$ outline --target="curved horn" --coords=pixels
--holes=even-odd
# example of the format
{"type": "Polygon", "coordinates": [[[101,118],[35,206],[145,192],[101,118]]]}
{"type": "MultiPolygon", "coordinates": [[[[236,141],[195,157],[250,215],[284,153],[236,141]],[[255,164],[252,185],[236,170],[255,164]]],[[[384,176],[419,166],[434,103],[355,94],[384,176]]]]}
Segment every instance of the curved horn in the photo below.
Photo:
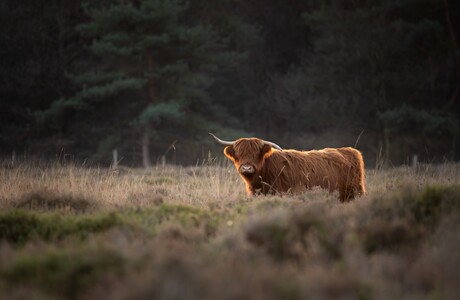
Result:
{"type": "MultiPolygon", "coordinates": [[[[215,140],[221,144],[226,145],[232,145],[236,142],[234,141],[225,141],[218,138],[218,137],[211,133],[209,133],[215,140]]],[[[281,152],[283,149],[281,147],[274,143],[269,141],[261,140],[265,143],[276,149],[280,150],[281,152]]]]}
{"type": "Polygon", "coordinates": [[[225,141],[218,138],[218,137],[211,133],[208,133],[219,143],[225,145],[232,145],[236,142],[234,141],[225,141]]]}
{"type": "Polygon", "coordinates": [[[263,140],[263,142],[271,146],[276,149],[280,150],[281,152],[283,149],[281,147],[276,144],[275,143],[263,140]]]}

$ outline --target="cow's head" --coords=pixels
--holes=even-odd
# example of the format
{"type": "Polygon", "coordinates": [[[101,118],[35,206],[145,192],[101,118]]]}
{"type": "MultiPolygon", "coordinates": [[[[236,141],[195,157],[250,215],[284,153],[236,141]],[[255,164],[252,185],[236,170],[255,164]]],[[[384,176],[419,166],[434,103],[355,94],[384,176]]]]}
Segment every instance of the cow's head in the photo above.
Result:
{"type": "Polygon", "coordinates": [[[272,148],[280,150],[283,149],[274,143],[255,138],[242,138],[235,141],[225,141],[221,140],[214,135],[210,133],[216,141],[226,146],[224,150],[224,154],[233,161],[238,172],[244,177],[250,180],[255,175],[259,173],[264,164],[264,160],[271,155],[273,151],[272,148]]]}

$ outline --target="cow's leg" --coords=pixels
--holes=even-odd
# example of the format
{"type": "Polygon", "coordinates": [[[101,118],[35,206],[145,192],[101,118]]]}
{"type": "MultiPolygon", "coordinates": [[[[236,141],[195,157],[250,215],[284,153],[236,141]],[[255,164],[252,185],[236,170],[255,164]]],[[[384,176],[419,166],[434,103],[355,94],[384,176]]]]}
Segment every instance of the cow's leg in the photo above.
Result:
{"type": "Polygon", "coordinates": [[[348,202],[354,199],[356,195],[353,189],[351,188],[344,188],[339,190],[339,197],[341,202],[348,202]]]}

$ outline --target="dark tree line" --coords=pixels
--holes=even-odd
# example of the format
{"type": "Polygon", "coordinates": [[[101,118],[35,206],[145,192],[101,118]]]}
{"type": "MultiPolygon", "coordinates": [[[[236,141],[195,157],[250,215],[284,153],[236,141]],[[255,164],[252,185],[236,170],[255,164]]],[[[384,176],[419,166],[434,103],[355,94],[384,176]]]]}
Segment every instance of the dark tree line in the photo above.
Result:
{"type": "Polygon", "coordinates": [[[460,2],[453,0],[351,0],[335,1],[313,0],[265,1],[203,0],[122,0],[116,1],[24,0],[20,2],[5,0],[0,5],[0,49],[1,57],[0,80],[0,153],[6,157],[13,153],[52,158],[64,151],[76,158],[108,163],[112,149],[117,149],[127,165],[153,164],[162,155],[172,156],[182,163],[194,163],[208,154],[209,149],[219,150],[206,133],[212,131],[226,139],[252,135],[273,140],[282,146],[306,149],[312,148],[355,145],[362,150],[370,167],[382,163],[405,163],[415,154],[425,162],[460,159],[458,141],[460,134],[460,2]]]}

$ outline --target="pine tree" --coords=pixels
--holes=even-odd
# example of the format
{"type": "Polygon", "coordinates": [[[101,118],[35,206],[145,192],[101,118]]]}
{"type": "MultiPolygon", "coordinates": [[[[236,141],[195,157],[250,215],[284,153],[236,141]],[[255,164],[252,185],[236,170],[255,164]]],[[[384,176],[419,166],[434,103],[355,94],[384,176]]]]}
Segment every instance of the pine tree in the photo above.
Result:
{"type": "Polygon", "coordinates": [[[99,7],[85,7],[90,21],[78,27],[79,31],[87,38],[92,40],[88,50],[93,56],[93,60],[83,67],[84,71],[73,79],[83,87],[74,97],[57,100],[47,111],[42,114],[44,118],[61,114],[68,109],[110,109],[106,106],[118,106],[123,112],[122,116],[125,126],[130,125],[142,132],[140,136],[142,147],[143,166],[150,166],[150,141],[153,136],[159,137],[161,130],[191,118],[197,118],[206,111],[203,107],[211,104],[206,91],[212,82],[210,75],[216,70],[217,64],[230,54],[226,52],[223,41],[210,25],[201,24],[187,15],[191,4],[181,0],[145,0],[141,1],[120,1],[115,4],[99,7]]]}
{"type": "Polygon", "coordinates": [[[35,150],[46,143],[47,129],[36,125],[34,112],[48,107],[53,100],[69,92],[72,86],[64,75],[74,56],[79,52],[79,41],[72,29],[79,18],[79,4],[71,1],[42,1],[25,0],[20,3],[13,0],[5,0],[0,3],[0,25],[1,29],[0,40],[1,63],[0,70],[0,152],[18,151],[28,153],[35,150]]]}
{"type": "MultiPolygon", "coordinates": [[[[451,97],[446,91],[446,78],[451,71],[449,63],[453,59],[448,56],[450,39],[446,32],[442,1],[430,0],[403,0],[399,1],[385,0],[372,1],[360,0],[356,1],[311,1],[312,8],[304,13],[305,22],[312,30],[312,47],[304,52],[302,63],[273,85],[269,98],[278,111],[284,112],[302,128],[312,131],[318,131],[330,128],[344,128],[358,133],[365,128],[366,136],[373,136],[375,140],[367,142],[377,154],[383,148],[386,158],[390,159],[390,140],[398,139],[399,149],[409,143],[409,134],[421,150],[420,143],[429,146],[444,143],[444,133],[455,141],[455,118],[443,109],[451,97]],[[432,139],[425,139],[419,130],[407,131],[398,120],[400,116],[413,119],[409,124],[419,124],[412,129],[420,129],[420,124],[444,132],[436,137],[431,129],[426,131],[432,139]],[[434,118],[427,118],[427,114],[432,114],[434,118]],[[305,119],[312,111],[316,113],[305,119]]],[[[391,154],[400,162],[407,155],[413,155],[400,150],[391,154]]],[[[452,11],[455,16],[459,13],[452,11]]]]}

